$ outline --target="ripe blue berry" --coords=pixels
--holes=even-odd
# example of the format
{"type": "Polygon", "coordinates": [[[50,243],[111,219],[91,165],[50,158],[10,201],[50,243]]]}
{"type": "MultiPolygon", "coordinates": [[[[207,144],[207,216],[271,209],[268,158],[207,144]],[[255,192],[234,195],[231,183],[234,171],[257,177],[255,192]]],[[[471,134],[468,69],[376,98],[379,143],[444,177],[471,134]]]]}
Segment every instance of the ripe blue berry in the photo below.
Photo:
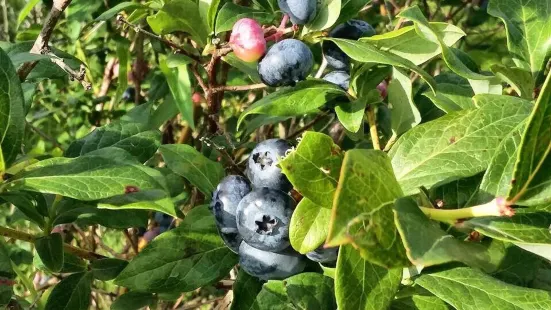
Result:
{"type": "Polygon", "coordinates": [[[322,78],[327,81],[337,85],[347,91],[349,88],[350,75],[345,71],[334,71],[327,74],[322,78]]]}
{"type": "Polygon", "coordinates": [[[315,17],[316,13],[317,1],[315,0],[278,0],[278,4],[282,12],[288,15],[290,19],[293,24],[302,25],[306,24],[315,17]]]}
{"type": "Polygon", "coordinates": [[[237,228],[244,241],[250,245],[260,250],[277,252],[289,247],[290,243],[289,238],[289,225],[295,205],[294,201],[289,195],[277,190],[266,188],[262,188],[254,190],[242,199],[237,209],[237,228]]]}
{"type": "Polygon", "coordinates": [[[239,263],[241,268],[250,275],[260,278],[262,280],[268,280],[283,279],[299,273],[303,271],[306,265],[304,257],[297,253],[290,247],[283,251],[279,252],[271,252],[260,250],[251,246],[245,242],[242,242],[239,248],[239,263]]]}
{"type": "Polygon", "coordinates": [[[244,177],[235,175],[230,175],[221,180],[213,194],[210,206],[215,218],[217,227],[222,238],[228,247],[233,251],[237,253],[239,245],[242,239],[238,232],[236,218],[236,213],[237,207],[242,198],[250,192],[251,188],[248,182],[244,177]]]}
{"type": "Polygon", "coordinates": [[[307,258],[311,260],[320,263],[328,264],[329,263],[333,263],[337,261],[339,247],[328,248],[324,248],[321,246],[315,250],[306,254],[307,258]]]}
{"type": "Polygon", "coordinates": [[[254,188],[258,188],[267,187],[287,192],[292,188],[291,184],[278,166],[279,158],[285,156],[286,151],[290,149],[291,145],[283,139],[268,139],[258,144],[252,151],[248,159],[247,164],[246,173],[254,188]]]}
{"type": "MultiPolygon", "coordinates": [[[[369,23],[359,20],[351,20],[337,26],[329,33],[329,37],[353,40],[357,40],[362,37],[371,36],[375,35],[375,30],[369,23]]],[[[323,54],[329,66],[337,70],[344,70],[348,71],[350,62],[348,56],[334,43],[330,41],[323,42],[323,54]]]]}
{"type": "Polygon", "coordinates": [[[304,80],[310,73],[313,67],[314,62],[313,55],[309,48],[301,41],[294,39],[285,39],[275,44],[270,48],[265,56],[258,64],[258,72],[262,81],[266,84],[273,87],[280,86],[293,85],[297,82],[304,80]]]}

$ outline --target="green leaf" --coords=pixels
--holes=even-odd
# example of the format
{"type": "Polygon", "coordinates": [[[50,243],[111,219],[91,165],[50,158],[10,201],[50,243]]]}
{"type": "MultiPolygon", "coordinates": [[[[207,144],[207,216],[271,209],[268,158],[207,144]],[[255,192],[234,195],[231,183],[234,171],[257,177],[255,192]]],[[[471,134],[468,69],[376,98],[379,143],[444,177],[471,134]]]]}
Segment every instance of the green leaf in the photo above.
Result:
{"type": "MultiPolygon", "coordinates": [[[[418,35],[414,26],[407,26],[384,34],[361,38],[360,41],[368,42],[380,49],[394,54],[409,60],[415,64],[420,65],[440,54],[441,50],[439,44],[428,40],[423,36],[418,35]]],[[[449,23],[435,22],[431,22],[430,25],[433,30],[437,32],[447,46],[452,46],[462,38],[465,34],[461,29],[449,23]]]]}
{"type": "Polygon", "coordinates": [[[328,231],[328,226],[331,215],[331,209],[329,208],[321,207],[307,198],[303,198],[298,204],[292,215],[289,232],[289,236],[291,244],[295,250],[302,254],[305,254],[318,248],[324,242],[327,237],[328,231]]]}
{"type": "Polygon", "coordinates": [[[28,167],[21,173],[17,175],[11,183],[12,185],[27,190],[60,195],[80,200],[89,201],[125,194],[129,186],[135,187],[139,190],[158,189],[164,189],[162,173],[133,161],[121,162],[114,157],[120,154],[130,155],[121,149],[113,148],[105,148],[98,151],[73,159],[59,157],[44,160],[28,167]],[[112,160],[106,157],[113,156],[112,160]]]}
{"type": "Polygon", "coordinates": [[[6,169],[5,160],[4,162],[3,154],[1,146],[1,143],[0,146],[0,175],[3,175],[6,169]]]}
{"type": "Polygon", "coordinates": [[[390,309],[393,310],[447,310],[452,309],[444,301],[422,288],[418,286],[412,287],[406,287],[399,291],[395,299],[392,303],[390,309]]]}
{"type": "Polygon", "coordinates": [[[316,15],[314,19],[305,25],[302,32],[302,35],[315,31],[320,31],[329,28],[335,24],[339,17],[341,6],[341,0],[321,0],[321,2],[318,6],[318,10],[316,15]]]}
{"type": "Polygon", "coordinates": [[[402,268],[388,269],[370,263],[362,258],[352,246],[348,245],[340,248],[340,251],[337,263],[337,268],[335,282],[335,295],[339,309],[387,309],[394,298],[400,284],[402,277],[402,268]]]}
{"type": "MultiPolygon", "coordinates": [[[[82,259],[75,255],[64,251],[63,254],[63,265],[59,273],[71,273],[82,272],[87,271],[88,266],[86,262],[82,259]]],[[[48,272],[52,271],[47,267],[46,267],[44,263],[38,255],[33,256],[33,265],[37,268],[43,271],[48,272]]]]}
{"type": "Polygon", "coordinates": [[[285,87],[262,98],[247,108],[240,116],[238,122],[238,127],[240,127],[246,117],[252,114],[268,114],[271,116],[295,116],[313,112],[326,103],[340,96],[346,96],[346,92],[336,85],[322,80],[306,80],[298,83],[293,87],[285,87]]]}
{"type": "Polygon", "coordinates": [[[153,156],[161,144],[161,134],[159,130],[150,130],[149,125],[141,123],[123,122],[114,122],[96,129],[86,136],[73,142],[66,151],[65,154],[68,157],[77,157],[102,148],[109,147],[115,147],[123,149],[137,158],[141,162],[145,162],[153,156]]]}
{"type": "Polygon", "coordinates": [[[345,155],[341,170],[340,177],[334,200],[331,221],[327,241],[327,245],[333,246],[351,243],[358,249],[363,257],[371,262],[383,266],[390,267],[404,266],[407,260],[404,250],[395,227],[391,203],[396,199],[402,196],[402,192],[392,170],[389,159],[386,154],[380,151],[355,149],[348,151],[345,155]]]}
{"type": "Polygon", "coordinates": [[[30,13],[35,6],[41,1],[39,0],[31,0],[29,1],[28,1],[20,12],[19,12],[17,20],[17,24],[16,28],[20,28],[19,27],[21,24],[26,18],[30,13]]]}
{"type": "Polygon", "coordinates": [[[515,91],[519,95],[523,98],[530,100],[533,98],[533,93],[535,86],[535,82],[531,75],[529,71],[518,68],[507,67],[499,64],[496,64],[491,67],[491,71],[502,81],[510,85],[515,91]]]}
{"type": "Polygon", "coordinates": [[[44,216],[37,210],[39,201],[37,199],[34,195],[30,193],[20,192],[14,192],[12,193],[4,193],[0,195],[0,199],[2,199],[18,208],[25,216],[35,223],[40,227],[44,227],[45,223],[44,216]]]}
{"type": "Polygon", "coordinates": [[[410,70],[420,75],[423,80],[428,83],[432,90],[436,90],[436,84],[433,78],[429,74],[409,60],[383,50],[379,49],[372,44],[367,42],[332,38],[326,38],[326,40],[332,41],[337,44],[337,46],[351,58],[356,61],[366,63],[374,63],[385,64],[410,70]]]}
{"type": "Polygon", "coordinates": [[[98,202],[98,208],[101,208],[115,210],[133,209],[144,210],[154,210],[162,212],[169,215],[176,216],[174,203],[171,198],[165,190],[154,189],[152,190],[140,190],[140,191],[111,197],[98,202]]]}
{"type": "Polygon", "coordinates": [[[192,146],[186,145],[164,145],[160,147],[160,151],[168,167],[177,174],[185,178],[207,196],[210,196],[216,187],[218,183],[225,175],[224,170],[221,164],[210,160],[197,151],[192,146]]]}
{"type": "Polygon", "coordinates": [[[475,108],[472,98],[474,95],[472,88],[468,87],[468,88],[461,85],[455,84],[441,83],[443,84],[438,84],[438,90],[435,94],[430,91],[423,92],[423,95],[427,97],[439,108],[446,113],[450,113],[454,111],[464,110],[468,109],[475,108]]]}
{"type": "Polygon", "coordinates": [[[516,127],[505,136],[498,146],[492,159],[485,173],[480,186],[481,191],[492,195],[495,197],[506,197],[512,186],[513,173],[519,150],[519,146],[521,142],[521,138],[525,130],[527,119],[519,122],[516,127]]]}
{"type": "Polygon", "coordinates": [[[61,234],[57,233],[53,233],[46,236],[42,237],[36,239],[34,243],[38,254],[41,260],[47,268],[53,272],[58,272],[62,269],[64,261],[63,246],[63,240],[61,234]]]}
{"type": "Polygon", "coordinates": [[[19,78],[14,67],[7,54],[0,47],[0,73],[2,77],[0,80],[0,149],[3,154],[3,161],[7,167],[13,162],[19,153],[25,129],[24,106],[24,97],[19,78]]]}
{"type": "Polygon", "coordinates": [[[393,71],[393,78],[389,84],[387,89],[388,93],[388,101],[391,112],[391,125],[393,136],[397,137],[412,128],[418,125],[421,121],[421,115],[417,108],[413,99],[413,92],[412,83],[408,75],[399,70],[394,68],[393,71]]]}
{"type": "Polygon", "coordinates": [[[335,107],[335,111],[339,120],[345,129],[353,133],[357,133],[363,125],[364,115],[365,110],[367,105],[371,103],[379,101],[379,94],[376,90],[372,90],[375,96],[362,96],[355,100],[351,102],[344,102],[339,104],[335,107]]]}
{"type": "Polygon", "coordinates": [[[551,20],[547,17],[551,15],[551,8],[547,0],[521,1],[523,0],[490,0],[487,11],[491,15],[499,18],[504,22],[507,32],[507,41],[509,50],[517,66],[531,72],[534,77],[543,74],[543,68],[546,56],[550,52],[549,43],[551,39],[551,20]]]}
{"type": "MultiPolygon", "coordinates": [[[[10,254],[8,249],[3,238],[0,241],[0,280],[5,281],[9,283],[16,278],[16,273],[13,268],[14,264],[12,262],[10,258],[10,254]]],[[[0,305],[7,305],[9,302],[13,294],[13,285],[0,285],[0,305]]]]}
{"type": "Polygon", "coordinates": [[[342,0],[341,5],[340,14],[336,23],[335,24],[337,25],[341,23],[345,22],[357,16],[361,9],[365,6],[371,2],[371,0],[342,0]]]}
{"type": "Polygon", "coordinates": [[[65,224],[77,222],[79,226],[89,226],[98,224],[107,228],[122,229],[133,227],[143,227],[147,226],[148,212],[139,210],[133,210],[118,209],[116,210],[100,209],[95,206],[85,204],[78,202],[74,204],[66,204],[66,207],[60,206],[65,205],[62,201],[58,209],[59,211],[54,220],[53,225],[65,224]]]}
{"type": "Polygon", "coordinates": [[[431,266],[456,261],[462,262],[468,265],[490,271],[495,270],[495,265],[486,247],[476,243],[463,241],[457,239],[441,230],[438,223],[430,221],[423,213],[415,201],[411,198],[401,198],[396,201],[395,206],[395,215],[397,227],[405,247],[409,259],[414,265],[431,266]]]}
{"type": "Polygon", "coordinates": [[[551,132],[548,125],[551,121],[551,73],[547,77],[535,106],[531,113],[520,143],[517,160],[515,164],[513,177],[515,181],[508,194],[509,198],[521,205],[530,205],[526,201],[530,199],[530,196],[539,195],[543,192],[544,197],[539,196],[536,200],[540,203],[549,202],[551,195],[544,194],[550,190],[541,189],[542,183],[538,177],[538,173],[544,174],[544,181],[549,173],[545,168],[544,163],[551,151],[551,132]],[[520,198],[521,202],[517,202],[520,198]]]}
{"type": "Polygon", "coordinates": [[[117,298],[112,304],[110,310],[138,310],[153,304],[158,298],[152,294],[148,293],[138,292],[128,292],[117,298]]]}
{"type": "Polygon", "coordinates": [[[73,274],[65,278],[54,287],[47,300],[45,310],[57,310],[62,309],[81,310],[85,310],[89,309],[91,293],[92,273],[87,272],[73,274]]]}
{"type": "Polygon", "coordinates": [[[255,303],[252,308],[256,310],[297,310],[298,308],[294,307],[289,298],[286,291],[284,285],[282,281],[271,280],[264,284],[261,291],[257,296],[255,303]]]}
{"type": "Polygon", "coordinates": [[[453,50],[445,43],[441,34],[432,28],[432,26],[425,17],[418,6],[413,6],[401,11],[397,16],[411,20],[412,20],[417,33],[421,36],[425,37],[426,39],[439,44],[443,58],[450,69],[457,74],[468,79],[481,80],[490,79],[490,77],[476,73],[466,66],[453,50]]]}
{"type": "Polygon", "coordinates": [[[236,280],[233,285],[233,301],[230,310],[250,310],[254,304],[256,300],[257,294],[261,291],[262,287],[262,282],[257,278],[249,275],[242,269],[240,269],[236,280]]]}
{"type": "Polygon", "coordinates": [[[245,62],[241,60],[232,52],[222,58],[223,62],[224,61],[233,67],[248,75],[252,82],[257,83],[261,83],[260,77],[258,73],[257,64],[256,62],[245,62]]]}
{"type": "MultiPolygon", "coordinates": [[[[484,194],[480,192],[479,188],[482,181],[482,174],[478,174],[471,177],[463,178],[429,190],[429,194],[431,201],[436,201],[440,200],[444,204],[443,209],[459,209],[472,206],[486,202],[485,198],[487,198],[484,194]]],[[[426,205],[433,206],[430,203],[426,205]]]]}
{"type": "Polygon", "coordinates": [[[128,71],[131,70],[130,65],[131,65],[130,56],[130,42],[126,39],[122,39],[117,45],[116,52],[119,63],[118,64],[119,71],[118,76],[118,83],[114,98],[112,101],[113,105],[118,104],[122,99],[123,94],[127,90],[128,86],[128,71]]]}
{"type": "Polygon", "coordinates": [[[409,131],[400,138],[389,153],[396,176],[406,194],[412,194],[416,192],[418,187],[423,186],[429,188],[479,173],[487,168],[501,141],[525,119],[531,109],[532,105],[521,99],[509,96],[487,95],[476,95],[474,100],[480,108],[454,112],[433,121],[420,125],[409,131]]]}
{"type": "Polygon", "coordinates": [[[231,30],[236,21],[243,18],[251,18],[257,21],[261,25],[270,23],[273,19],[273,15],[264,11],[252,9],[252,8],[237,5],[230,2],[226,2],[220,10],[217,16],[215,25],[215,34],[231,30]]]}
{"type": "Polygon", "coordinates": [[[122,11],[130,12],[136,9],[144,8],[148,8],[145,6],[135,2],[128,1],[126,2],[122,2],[104,12],[94,20],[97,21],[107,21],[109,20],[122,11]]]}
{"type": "Polygon", "coordinates": [[[336,303],[334,293],[334,281],[332,278],[316,273],[304,273],[290,277],[283,282],[287,293],[292,303],[299,309],[308,309],[331,310],[336,309],[336,303]]]}
{"type": "Polygon", "coordinates": [[[153,16],[147,17],[147,21],[151,28],[154,32],[161,35],[168,34],[173,32],[180,31],[189,33],[196,42],[203,46],[207,44],[208,30],[207,20],[202,20],[198,4],[191,0],[173,0],[166,3],[159,12],[153,16]],[[184,14],[181,12],[187,12],[184,14]]]}
{"type": "Polygon", "coordinates": [[[191,291],[225,277],[237,262],[237,256],[227,248],[218,234],[213,216],[206,205],[192,209],[187,215],[185,219],[178,227],[160,235],[144,248],[115,279],[115,283],[133,290],[148,292],[182,292],[191,291]]]}
{"type": "Polygon", "coordinates": [[[195,129],[194,118],[194,105],[192,101],[191,84],[188,70],[186,65],[181,65],[172,69],[167,66],[166,62],[160,62],[160,67],[167,80],[171,93],[178,108],[183,118],[193,130],[195,129]]]}
{"type": "Polygon", "coordinates": [[[551,244],[551,232],[548,230],[551,225],[551,212],[534,211],[518,208],[513,217],[481,217],[473,218],[462,223],[467,227],[478,231],[483,234],[492,238],[509,242],[522,243],[547,244],[551,244]]]}
{"type": "Polygon", "coordinates": [[[332,138],[324,134],[310,131],[303,135],[295,151],[288,154],[279,164],[283,172],[296,189],[304,196],[310,199],[314,203],[326,207],[331,208],[338,181],[340,169],[343,158],[343,153],[339,147],[333,142],[332,138]]]}
{"type": "Polygon", "coordinates": [[[102,281],[108,281],[113,279],[117,277],[124,268],[128,265],[128,261],[118,259],[114,258],[106,258],[104,259],[100,259],[92,261],[90,266],[94,277],[95,278],[102,281]]]}
{"type": "Polygon", "coordinates": [[[508,284],[495,279],[487,275],[480,271],[466,267],[460,267],[451,269],[422,275],[414,281],[458,310],[469,309],[474,305],[481,309],[523,309],[527,310],[534,309],[547,309],[551,307],[551,294],[545,291],[521,287],[508,284]]]}

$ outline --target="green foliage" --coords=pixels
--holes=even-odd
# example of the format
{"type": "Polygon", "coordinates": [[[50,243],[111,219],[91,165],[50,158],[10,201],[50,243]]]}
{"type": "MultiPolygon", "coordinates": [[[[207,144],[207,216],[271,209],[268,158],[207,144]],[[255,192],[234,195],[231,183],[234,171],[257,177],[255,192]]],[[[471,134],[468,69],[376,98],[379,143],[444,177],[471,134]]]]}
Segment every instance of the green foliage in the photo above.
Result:
{"type": "Polygon", "coordinates": [[[230,1],[220,0],[113,1],[70,0],[60,14],[50,1],[0,0],[0,205],[0,263],[0,305],[15,309],[170,309],[174,308],[287,309],[551,309],[551,188],[551,75],[549,71],[551,12],[548,0],[420,1],[318,0],[316,13],[306,25],[279,24],[283,15],[277,0],[230,1]],[[210,211],[220,206],[209,202],[221,179],[228,175],[247,175],[248,156],[255,144],[271,138],[287,139],[293,146],[276,164],[294,188],[290,193],[297,202],[288,227],[291,249],[302,255],[327,247],[339,247],[337,262],[309,262],[302,273],[265,282],[247,274],[219,234],[229,234],[210,211]],[[289,86],[274,88],[263,85],[255,62],[247,63],[238,58],[227,42],[235,21],[252,17],[264,27],[268,49],[277,40],[292,38],[303,41],[314,54],[315,68],[306,79],[289,86]],[[325,66],[323,44],[333,42],[351,59],[349,90],[319,79],[333,70],[325,66]],[[368,21],[378,34],[358,39],[328,37],[330,30],[352,19],[368,21]]]}

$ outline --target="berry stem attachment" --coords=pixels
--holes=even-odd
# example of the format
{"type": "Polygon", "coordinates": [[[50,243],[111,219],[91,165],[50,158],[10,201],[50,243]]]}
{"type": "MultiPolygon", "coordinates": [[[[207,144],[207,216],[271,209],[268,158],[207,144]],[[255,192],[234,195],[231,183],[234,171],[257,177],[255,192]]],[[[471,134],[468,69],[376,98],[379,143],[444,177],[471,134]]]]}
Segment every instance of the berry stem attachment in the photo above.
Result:
{"type": "Polygon", "coordinates": [[[430,208],[423,207],[419,207],[424,214],[431,219],[442,222],[459,221],[459,220],[477,217],[494,216],[504,216],[511,217],[516,213],[512,207],[511,209],[511,204],[502,198],[497,198],[487,203],[467,208],[447,210],[430,208]]]}

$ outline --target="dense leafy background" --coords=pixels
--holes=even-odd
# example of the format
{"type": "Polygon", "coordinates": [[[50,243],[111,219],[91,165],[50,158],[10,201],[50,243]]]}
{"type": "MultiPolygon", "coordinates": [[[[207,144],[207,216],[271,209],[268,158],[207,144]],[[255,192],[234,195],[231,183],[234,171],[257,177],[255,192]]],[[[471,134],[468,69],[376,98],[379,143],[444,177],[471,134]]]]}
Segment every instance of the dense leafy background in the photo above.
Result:
{"type": "Polygon", "coordinates": [[[0,305],[14,309],[332,309],[551,309],[551,76],[549,72],[551,49],[551,5],[549,0],[394,0],[319,0],[317,14],[306,26],[286,29],[285,36],[301,39],[312,49],[316,64],[310,78],[291,87],[271,88],[261,84],[255,63],[244,63],[227,48],[228,35],[237,19],[251,17],[267,27],[277,28],[282,17],[276,0],[187,0],[119,1],[1,0],[0,5],[0,232],[0,242],[0,305]],[[286,279],[262,282],[239,269],[237,256],[223,244],[208,206],[212,192],[224,175],[242,173],[249,151],[259,142],[274,137],[288,139],[295,148],[278,163],[292,184],[298,203],[291,220],[290,241],[295,251],[304,254],[324,245],[341,247],[335,265],[310,264],[305,272],[286,279]],[[349,92],[319,78],[324,72],[322,44],[335,43],[353,60],[349,92]],[[356,41],[326,37],[329,29],[352,18],[366,20],[377,29],[377,35],[356,41]],[[71,4],[60,14],[43,55],[30,52],[55,2],[71,4]],[[490,207],[497,196],[515,207],[515,215],[504,216],[490,207]],[[168,215],[171,229],[160,233],[158,213],[168,215]],[[33,62],[32,71],[21,74],[33,62]]]}

